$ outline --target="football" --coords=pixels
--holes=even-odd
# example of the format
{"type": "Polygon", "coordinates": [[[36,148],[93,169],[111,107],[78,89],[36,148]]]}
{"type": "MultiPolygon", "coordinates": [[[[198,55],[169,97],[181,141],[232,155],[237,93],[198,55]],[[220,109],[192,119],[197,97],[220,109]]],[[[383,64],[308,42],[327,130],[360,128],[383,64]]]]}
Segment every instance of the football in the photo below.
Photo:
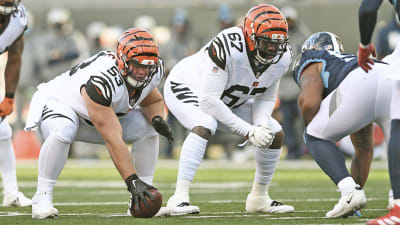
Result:
{"type": "Polygon", "coordinates": [[[150,218],[152,217],[158,212],[162,205],[162,196],[160,192],[156,189],[149,189],[152,194],[154,198],[154,200],[149,200],[151,199],[146,196],[146,200],[148,203],[149,207],[146,207],[142,201],[140,201],[139,205],[140,209],[138,210],[134,207],[130,208],[131,214],[133,217],[142,218],[150,218]]]}

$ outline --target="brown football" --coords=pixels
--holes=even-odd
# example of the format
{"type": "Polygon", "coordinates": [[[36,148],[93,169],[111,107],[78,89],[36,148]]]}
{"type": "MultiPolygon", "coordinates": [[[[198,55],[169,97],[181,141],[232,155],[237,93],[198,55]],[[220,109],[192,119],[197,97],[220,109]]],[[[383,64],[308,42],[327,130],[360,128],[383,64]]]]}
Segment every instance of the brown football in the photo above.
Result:
{"type": "Polygon", "coordinates": [[[150,218],[152,217],[158,212],[162,205],[162,196],[160,192],[158,190],[154,189],[149,189],[152,194],[154,198],[154,200],[150,200],[146,195],[146,199],[148,203],[149,207],[146,207],[142,201],[140,201],[139,206],[140,209],[136,209],[134,206],[130,208],[131,214],[133,217],[142,218],[150,218]]]}

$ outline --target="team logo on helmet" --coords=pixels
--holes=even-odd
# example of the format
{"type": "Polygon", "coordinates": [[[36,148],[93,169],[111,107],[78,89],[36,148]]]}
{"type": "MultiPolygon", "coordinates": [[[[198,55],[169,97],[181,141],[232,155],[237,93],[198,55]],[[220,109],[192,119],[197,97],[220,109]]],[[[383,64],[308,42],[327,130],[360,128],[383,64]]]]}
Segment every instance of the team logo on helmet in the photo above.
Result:
{"type": "Polygon", "coordinates": [[[337,35],[330,32],[319,32],[312,34],[303,44],[301,50],[303,52],[307,50],[328,50],[340,53],[343,53],[344,51],[343,45],[340,39],[337,35]]]}
{"type": "Polygon", "coordinates": [[[253,57],[260,63],[266,65],[277,63],[287,50],[288,38],[288,26],[285,16],[275,7],[268,4],[260,4],[251,8],[248,12],[244,20],[243,26],[243,30],[248,47],[253,57]]]}
{"type": "Polygon", "coordinates": [[[0,14],[3,15],[9,15],[16,11],[19,4],[20,0],[0,0],[0,14]]]}
{"type": "Polygon", "coordinates": [[[120,36],[116,52],[117,60],[117,64],[120,72],[128,85],[134,88],[144,88],[151,80],[153,76],[157,71],[159,64],[159,56],[158,45],[151,34],[151,33],[143,29],[132,28],[126,31],[120,36]],[[137,70],[145,70],[146,74],[141,76],[137,70]]]}

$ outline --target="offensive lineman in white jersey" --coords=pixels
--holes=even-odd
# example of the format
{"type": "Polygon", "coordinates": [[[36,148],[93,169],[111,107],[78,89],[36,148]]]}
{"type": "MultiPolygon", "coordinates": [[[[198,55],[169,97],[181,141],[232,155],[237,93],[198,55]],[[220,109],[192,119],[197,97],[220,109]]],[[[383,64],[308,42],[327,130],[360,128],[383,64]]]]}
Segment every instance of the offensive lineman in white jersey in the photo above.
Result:
{"type": "Polygon", "coordinates": [[[164,114],[164,107],[163,98],[156,87],[162,78],[163,74],[163,65],[158,53],[158,46],[156,42],[147,30],[133,28],[126,31],[120,36],[116,52],[106,51],[100,52],[50,81],[38,86],[38,90],[33,96],[25,130],[32,130],[39,127],[39,132],[45,140],[40,150],[39,161],[38,184],[32,207],[32,217],[41,219],[58,216],[58,210],[52,205],[52,194],[56,181],[66,162],[71,142],[75,140],[93,143],[105,143],[113,161],[121,176],[125,181],[132,196],[131,206],[139,207],[139,201],[145,201],[145,196],[153,197],[150,192],[151,186],[159,149],[158,132],[172,141],[172,131],[163,118],[164,114]],[[133,142],[131,156],[124,142],[133,142]]]}
{"type": "Polygon", "coordinates": [[[20,0],[0,0],[0,54],[7,53],[8,54],[6,67],[0,69],[1,73],[4,71],[5,85],[5,97],[1,92],[0,113],[0,169],[2,177],[4,199],[3,197],[3,206],[30,206],[33,202],[24,196],[18,189],[17,182],[15,156],[11,140],[12,130],[5,117],[11,114],[13,110],[14,100],[14,96],[18,83],[20,73],[22,52],[24,43],[23,35],[27,25],[26,8],[21,4],[19,4],[20,0]]]}
{"type": "Polygon", "coordinates": [[[242,27],[234,27],[223,30],[208,44],[195,54],[180,61],[172,70],[166,81],[164,89],[164,95],[167,106],[184,127],[191,131],[183,143],[180,159],[177,184],[175,193],[168,201],[167,208],[162,208],[157,216],[162,216],[167,214],[178,215],[200,212],[199,207],[189,204],[189,191],[191,183],[202,159],[210,136],[214,134],[219,123],[237,134],[248,138],[249,142],[257,147],[255,152],[256,166],[255,178],[251,192],[246,199],[246,212],[286,213],[295,211],[293,207],[273,200],[269,197],[268,188],[280,156],[280,150],[283,139],[283,132],[278,122],[271,117],[275,102],[280,79],[288,69],[291,59],[291,54],[288,45],[288,26],[285,18],[276,7],[266,4],[261,4],[253,7],[248,11],[242,27]]]}

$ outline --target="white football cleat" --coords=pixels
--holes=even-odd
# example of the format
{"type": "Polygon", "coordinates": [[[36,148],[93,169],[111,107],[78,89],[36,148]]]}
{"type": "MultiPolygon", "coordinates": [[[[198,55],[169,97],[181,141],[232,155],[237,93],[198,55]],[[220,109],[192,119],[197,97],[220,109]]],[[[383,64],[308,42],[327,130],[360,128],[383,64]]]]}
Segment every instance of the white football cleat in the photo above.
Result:
{"type": "Polygon", "coordinates": [[[366,207],[367,200],[364,192],[361,188],[360,190],[356,189],[355,190],[349,193],[342,196],[332,210],[331,210],[326,213],[326,217],[329,218],[346,217],[353,214],[355,210],[359,210],[366,207]]]}
{"type": "Polygon", "coordinates": [[[267,196],[258,196],[250,193],[247,197],[246,204],[245,208],[248,213],[262,213],[260,212],[267,213],[290,213],[294,212],[294,207],[289,205],[286,205],[280,202],[271,199],[267,196]]]}
{"type": "Polygon", "coordinates": [[[160,209],[154,217],[166,217],[171,216],[170,208],[166,207],[161,207],[160,209]]]}
{"type": "Polygon", "coordinates": [[[16,194],[8,194],[4,195],[3,202],[3,206],[8,207],[8,206],[27,207],[32,205],[32,200],[28,198],[21,192],[17,192],[16,194]]]}
{"type": "Polygon", "coordinates": [[[46,193],[42,194],[37,194],[33,197],[32,212],[32,218],[38,219],[53,218],[57,218],[58,216],[58,211],[57,209],[53,207],[52,201],[52,197],[50,196],[46,196],[46,193]]]}
{"type": "MultiPolygon", "coordinates": [[[[190,205],[189,200],[189,195],[188,193],[185,193],[181,194],[175,194],[168,199],[167,206],[168,210],[163,211],[168,212],[171,216],[182,215],[192,214],[196,214],[200,213],[200,210],[198,206],[196,206],[190,205]]],[[[157,213],[160,214],[161,212],[157,213]]]]}
{"type": "Polygon", "coordinates": [[[394,201],[393,190],[391,190],[389,191],[388,204],[387,209],[390,210],[394,207],[394,201]]]}

